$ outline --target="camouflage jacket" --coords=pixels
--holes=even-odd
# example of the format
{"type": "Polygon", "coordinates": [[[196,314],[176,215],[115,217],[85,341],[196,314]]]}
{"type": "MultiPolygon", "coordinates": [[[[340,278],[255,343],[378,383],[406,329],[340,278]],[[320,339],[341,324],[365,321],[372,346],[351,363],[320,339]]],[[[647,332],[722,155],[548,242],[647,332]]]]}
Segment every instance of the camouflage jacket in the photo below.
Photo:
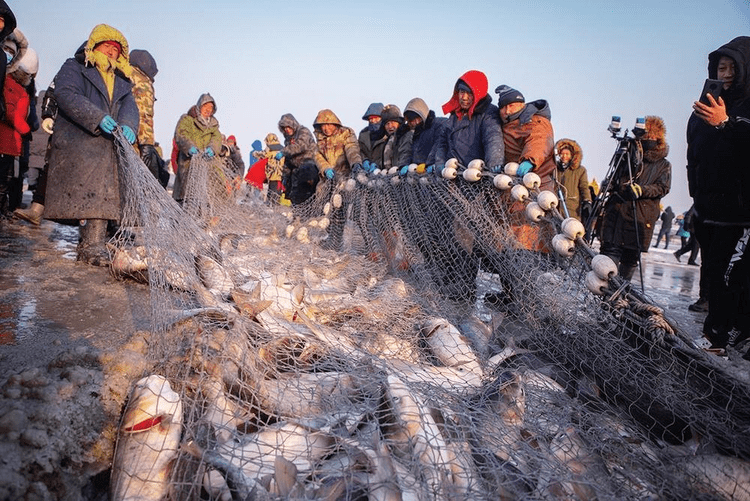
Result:
{"type": "Polygon", "coordinates": [[[321,174],[330,168],[335,170],[338,174],[349,175],[351,171],[351,166],[357,163],[362,163],[362,158],[356,133],[352,128],[342,126],[337,116],[331,111],[326,109],[319,112],[314,124],[314,132],[317,142],[318,149],[315,159],[321,174]],[[326,136],[321,129],[322,124],[332,124],[337,126],[335,132],[330,136],[326,136]]]}
{"type": "Polygon", "coordinates": [[[154,106],[155,98],[153,82],[150,78],[137,67],[133,67],[133,72],[131,76],[131,80],[134,85],[132,92],[138,108],[140,119],[139,129],[137,141],[141,145],[149,144],[153,145],[155,140],[154,135],[154,106]]]}

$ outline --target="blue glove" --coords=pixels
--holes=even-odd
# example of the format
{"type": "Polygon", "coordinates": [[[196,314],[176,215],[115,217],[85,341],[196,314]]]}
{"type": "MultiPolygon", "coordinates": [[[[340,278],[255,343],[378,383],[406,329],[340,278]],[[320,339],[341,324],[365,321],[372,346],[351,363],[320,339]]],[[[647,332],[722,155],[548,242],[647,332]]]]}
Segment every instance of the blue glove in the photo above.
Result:
{"type": "Polygon", "coordinates": [[[122,131],[125,137],[128,141],[130,144],[134,144],[136,140],[136,136],[134,132],[129,126],[125,125],[126,126],[122,126],[122,131]]]}
{"type": "Polygon", "coordinates": [[[353,164],[351,169],[352,171],[352,173],[356,173],[363,168],[362,164],[358,163],[354,163],[356,164],[353,164]]]}
{"type": "Polygon", "coordinates": [[[106,115],[101,121],[99,125],[100,129],[107,134],[111,134],[118,125],[116,121],[109,115],[106,115]]]}
{"type": "Polygon", "coordinates": [[[283,152],[280,151],[276,153],[275,158],[277,160],[281,160],[281,159],[283,156],[283,152]]]}
{"type": "Polygon", "coordinates": [[[503,168],[503,166],[501,165],[497,165],[492,167],[491,166],[490,171],[493,173],[498,173],[502,172],[503,168]]]}
{"type": "Polygon", "coordinates": [[[433,164],[434,165],[430,165],[426,168],[426,172],[428,173],[432,173],[435,169],[435,165],[433,164]]]}
{"type": "Polygon", "coordinates": [[[370,164],[370,171],[368,172],[372,173],[374,170],[378,169],[378,165],[376,163],[372,162],[370,164]]]}
{"type": "Polygon", "coordinates": [[[334,179],[335,174],[333,169],[331,168],[329,168],[325,170],[324,173],[327,179],[331,180],[334,179]]]}
{"type": "Polygon", "coordinates": [[[516,175],[520,177],[522,177],[532,170],[533,169],[533,165],[530,161],[526,160],[524,160],[518,167],[516,175]]]}
{"type": "Polygon", "coordinates": [[[188,154],[191,156],[197,155],[199,152],[199,150],[194,146],[193,146],[189,149],[188,154]]]}
{"type": "Polygon", "coordinates": [[[364,172],[370,173],[371,171],[370,164],[369,160],[364,160],[362,164],[362,168],[366,171],[364,172]]]}
{"type": "Polygon", "coordinates": [[[213,150],[209,145],[205,150],[205,154],[210,158],[214,157],[215,154],[213,150]]]}
{"type": "Polygon", "coordinates": [[[401,167],[400,172],[399,170],[399,174],[400,176],[404,176],[407,174],[408,170],[408,165],[401,167]]]}

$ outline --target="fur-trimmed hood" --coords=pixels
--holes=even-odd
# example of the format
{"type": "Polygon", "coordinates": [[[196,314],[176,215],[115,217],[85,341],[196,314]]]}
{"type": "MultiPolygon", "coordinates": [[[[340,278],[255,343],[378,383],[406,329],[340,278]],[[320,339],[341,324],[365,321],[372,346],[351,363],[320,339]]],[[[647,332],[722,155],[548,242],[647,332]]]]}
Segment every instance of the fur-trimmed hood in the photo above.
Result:
{"type": "Polygon", "coordinates": [[[663,121],[663,119],[657,116],[646,116],[645,128],[647,134],[657,134],[656,147],[652,149],[644,151],[644,159],[650,162],[654,162],[665,158],[668,154],[669,148],[666,139],[666,127],[663,121]]]}
{"type": "Polygon", "coordinates": [[[114,65],[115,70],[120,72],[129,80],[132,73],[132,68],[129,62],[129,48],[127,40],[121,32],[115,28],[105,24],[99,24],[93,28],[84,48],[84,54],[85,64],[91,66],[95,66],[94,48],[99,44],[106,41],[113,41],[119,44],[121,48],[120,54],[114,65]]]}
{"type": "Polygon", "coordinates": [[[7,47],[13,49],[14,55],[6,68],[6,73],[13,73],[17,68],[21,60],[25,55],[28,48],[28,40],[19,28],[15,28],[2,42],[3,48],[7,47]]]}
{"type": "Polygon", "coordinates": [[[557,141],[554,148],[557,155],[563,149],[569,149],[572,155],[568,169],[575,170],[581,166],[583,154],[580,145],[575,140],[564,138],[557,141]]]}

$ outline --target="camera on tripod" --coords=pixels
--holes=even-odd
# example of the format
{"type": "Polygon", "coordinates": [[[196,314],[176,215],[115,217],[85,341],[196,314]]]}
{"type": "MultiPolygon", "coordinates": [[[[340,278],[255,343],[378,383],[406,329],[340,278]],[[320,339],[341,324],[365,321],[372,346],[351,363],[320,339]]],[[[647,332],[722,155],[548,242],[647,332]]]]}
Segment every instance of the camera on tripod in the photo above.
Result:
{"type": "Polygon", "coordinates": [[[601,217],[610,194],[617,189],[620,182],[626,176],[630,183],[641,166],[643,157],[643,151],[640,141],[646,133],[646,122],[644,117],[637,118],[631,134],[627,129],[621,130],[621,116],[613,116],[607,130],[611,133],[612,137],[617,140],[617,147],[609,165],[609,168],[604,178],[599,192],[593,200],[591,212],[587,220],[583,221],[586,231],[586,239],[589,243],[593,242],[595,225],[601,217]]]}

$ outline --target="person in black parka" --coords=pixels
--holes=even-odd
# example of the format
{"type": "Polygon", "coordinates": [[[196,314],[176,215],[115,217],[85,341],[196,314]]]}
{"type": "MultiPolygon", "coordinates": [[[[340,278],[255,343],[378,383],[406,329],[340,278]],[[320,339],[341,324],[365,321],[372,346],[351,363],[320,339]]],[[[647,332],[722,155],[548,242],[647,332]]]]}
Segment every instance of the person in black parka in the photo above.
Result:
{"type": "MultiPolygon", "coordinates": [[[[696,101],[687,128],[687,169],[689,190],[694,202],[695,217],[694,224],[702,259],[701,269],[707,283],[708,295],[708,314],[704,322],[703,332],[714,348],[724,348],[733,336],[735,343],[750,336],[750,256],[747,252],[750,230],[750,37],[741,35],[708,55],[708,78],[723,80],[724,84],[718,101],[711,96],[707,96],[707,104],[696,101]]],[[[750,359],[750,351],[744,357],[750,359]]]]}
{"type": "Polygon", "coordinates": [[[128,61],[128,44],[121,32],[107,25],[101,24],[93,29],[89,38],[77,51],[75,57],[67,60],[54,78],[55,88],[54,95],[59,108],[51,141],[47,190],[45,202],[45,218],[55,220],[86,220],[81,226],[78,259],[93,265],[107,266],[109,261],[105,244],[108,219],[118,221],[121,215],[120,192],[116,149],[112,134],[118,126],[131,144],[135,142],[139,124],[139,114],[129,77],[132,70],[128,61]]]}

